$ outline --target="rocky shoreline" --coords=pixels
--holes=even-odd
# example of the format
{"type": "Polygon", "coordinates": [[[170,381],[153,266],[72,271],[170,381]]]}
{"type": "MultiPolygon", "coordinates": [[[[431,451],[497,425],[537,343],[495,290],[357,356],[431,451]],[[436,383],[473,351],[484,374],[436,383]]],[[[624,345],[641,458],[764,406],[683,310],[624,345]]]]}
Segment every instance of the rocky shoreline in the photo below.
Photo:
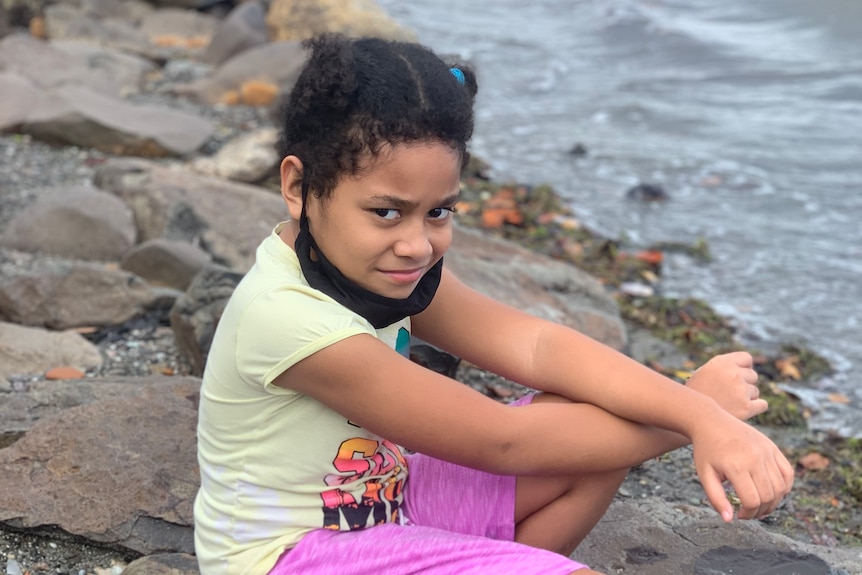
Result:
{"type": "MultiPolygon", "coordinates": [[[[329,2],[301,2],[315,18],[298,21],[282,2],[209,3],[177,0],[174,5],[86,0],[52,3],[4,0],[0,13],[0,90],[7,96],[0,118],[0,557],[8,575],[197,573],[190,547],[191,505],[197,482],[194,455],[195,391],[212,330],[227,296],[251,262],[254,248],[284,211],[273,191],[275,110],[302,61],[296,39],[310,30],[411,37],[369,2],[350,15],[329,2]]],[[[786,350],[776,355],[757,353],[763,388],[780,407],[774,419],[757,422],[785,448],[800,471],[794,496],[766,522],[723,528],[708,511],[685,448],[631,471],[608,518],[577,555],[609,573],[762,572],[779,564],[806,573],[862,573],[862,459],[858,443],[808,433],[802,406],[780,389],[781,382],[815,377],[827,368],[803,350],[786,350]],[[745,540],[773,565],[725,554],[724,559],[708,554],[718,548],[741,549],[745,540]],[[715,536],[707,542],[697,538],[706,529],[715,536]]],[[[584,229],[549,188],[489,182],[480,163],[466,171],[456,247],[446,262],[468,283],[531,312],[562,320],[678,380],[711,354],[738,348],[731,327],[700,302],[664,300],[660,295],[661,251],[676,248],[702,258],[704,246],[666,246],[637,251],[584,229]]],[[[420,359],[505,403],[525,392],[521,386],[441,356],[420,359]]]]}

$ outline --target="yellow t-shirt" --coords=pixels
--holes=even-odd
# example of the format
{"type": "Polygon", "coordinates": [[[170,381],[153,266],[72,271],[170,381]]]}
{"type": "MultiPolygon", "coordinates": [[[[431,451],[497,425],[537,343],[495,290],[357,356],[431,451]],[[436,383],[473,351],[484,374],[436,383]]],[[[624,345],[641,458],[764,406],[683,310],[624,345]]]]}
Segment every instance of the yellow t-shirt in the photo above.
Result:
{"type": "Polygon", "coordinates": [[[256,251],[256,263],[236,288],[220,320],[208,358],[202,384],[198,430],[198,458],[201,471],[201,487],[195,502],[195,544],[202,575],[263,575],[271,569],[283,551],[295,545],[309,530],[321,528],[349,530],[397,520],[407,468],[401,448],[359,427],[312,398],[272,384],[275,378],[294,364],[329,345],[358,334],[371,334],[406,355],[409,344],[409,318],[376,331],[366,320],[306,283],[295,253],[278,236],[282,222],[256,251]]]}

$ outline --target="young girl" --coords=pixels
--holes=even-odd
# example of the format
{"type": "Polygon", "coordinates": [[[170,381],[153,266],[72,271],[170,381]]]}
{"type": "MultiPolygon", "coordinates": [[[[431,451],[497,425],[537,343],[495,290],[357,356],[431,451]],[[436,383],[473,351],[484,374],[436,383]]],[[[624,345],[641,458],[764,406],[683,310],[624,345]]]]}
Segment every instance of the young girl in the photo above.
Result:
{"type": "Polygon", "coordinates": [[[290,216],[258,248],[255,265],[238,286],[221,318],[203,379],[198,434],[202,485],[195,505],[197,553],[203,575],[274,574],[541,574],[596,573],[567,557],[605,513],[629,467],[689,443],[706,496],[726,522],[734,515],[721,482],[730,481],[742,502],[739,518],[761,517],[772,511],[791,487],[794,471],[773,442],[742,421],[767,409],[758,395],[749,354],[722,355],[702,366],[685,387],[574,331],[508,307],[465,287],[442,266],[450,242],[461,171],[473,125],[474,75],[466,66],[450,67],[428,50],[413,44],[325,37],[309,42],[310,57],[288,101],[282,146],[282,194],[290,216]],[[512,406],[504,406],[451,379],[421,367],[407,358],[411,333],[478,366],[540,391],[512,406]]]}

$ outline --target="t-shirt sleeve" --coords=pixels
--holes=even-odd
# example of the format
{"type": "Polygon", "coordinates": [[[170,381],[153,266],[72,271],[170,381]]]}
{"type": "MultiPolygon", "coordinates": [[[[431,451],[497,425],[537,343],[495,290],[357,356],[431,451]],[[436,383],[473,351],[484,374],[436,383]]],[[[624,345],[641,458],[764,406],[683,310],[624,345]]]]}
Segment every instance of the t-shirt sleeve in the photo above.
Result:
{"type": "Polygon", "coordinates": [[[241,375],[248,385],[261,387],[271,393],[280,394],[291,393],[272,384],[273,380],[293,365],[328,346],[358,334],[374,334],[373,328],[365,319],[332,300],[323,298],[308,288],[292,287],[266,291],[254,298],[248,306],[238,326],[236,346],[236,362],[241,375]]]}

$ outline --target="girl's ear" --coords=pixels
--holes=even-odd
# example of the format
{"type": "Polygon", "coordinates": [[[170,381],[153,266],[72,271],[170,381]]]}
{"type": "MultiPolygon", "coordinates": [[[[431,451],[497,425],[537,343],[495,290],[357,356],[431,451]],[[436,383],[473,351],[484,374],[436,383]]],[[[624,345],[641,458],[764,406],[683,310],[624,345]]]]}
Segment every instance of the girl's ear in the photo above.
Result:
{"type": "Polygon", "coordinates": [[[303,165],[300,159],[296,156],[290,155],[283,159],[280,167],[281,185],[281,194],[287,206],[291,219],[295,221],[299,221],[302,209],[303,200],[302,197],[302,173],[303,165]]]}

